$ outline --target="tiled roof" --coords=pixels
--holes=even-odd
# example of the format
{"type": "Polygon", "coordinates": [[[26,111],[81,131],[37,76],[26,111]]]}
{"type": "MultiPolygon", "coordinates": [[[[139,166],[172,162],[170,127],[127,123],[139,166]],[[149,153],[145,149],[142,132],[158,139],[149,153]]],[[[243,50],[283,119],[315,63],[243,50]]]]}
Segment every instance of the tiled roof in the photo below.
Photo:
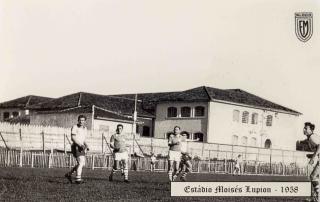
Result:
{"type": "MultiPolygon", "coordinates": [[[[95,94],[90,93],[81,92],[65,96],[40,104],[32,106],[33,109],[37,109],[43,111],[61,110],[66,109],[78,107],[80,106],[85,107],[92,107],[93,105],[111,111],[116,112],[120,114],[127,115],[132,115],[134,110],[134,99],[130,99],[125,97],[121,97],[95,94]]],[[[137,102],[137,111],[139,116],[154,117],[154,115],[146,110],[143,109],[141,102],[137,102]]]]}
{"type": "Polygon", "coordinates": [[[44,97],[31,95],[29,95],[24,97],[23,97],[8,101],[0,103],[0,108],[27,108],[32,105],[41,103],[46,102],[53,99],[53,98],[44,97]]]}
{"type": "MultiPolygon", "coordinates": [[[[94,107],[94,114],[95,118],[104,118],[116,120],[119,120],[131,122],[134,120],[132,118],[125,115],[124,115],[100,108],[96,107],[94,107]]],[[[91,113],[92,111],[92,106],[82,106],[84,107],[78,106],[80,107],[76,107],[65,109],[60,109],[45,111],[39,111],[38,114],[48,114],[53,113],[51,114],[62,113],[79,113],[77,114],[86,113],[91,113]]]]}
{"type": "Polygon", "coordinates": [[[242,104],[257,107],[268,109],[272,109],[284,111],[297,114],[301,114],[296,111],[280,105],[267,100],[247,92],[240,89],[229,89],[225,90],[203,86],[195,88],[184,91],[178,92],[177,93],[161,97],[158,101],[162,102],[183,101],[187,102],[206,101],[224,101],[228,102],[242,104]]]}
{"type": "MultiPolygon", "coordinates": [[[[203,86],[183,91],[171,92],[149,93],[141,93],[137,95],[138,100],[137,107],[138,116],[155,117],[155,107],[157,103],[166,102],[199,102],[220,101],[241,104],[266,109],[271,109],[284,111],[289,113],[300,114],[300,113],[296,111],[275,103],[239,89],[226,89],[226,90],[203,86]]],[[[104,95],[93,94],[91,93],[80,92],[77,93],[50,100],[50,101],[32,106],[32,108],[40,110],[59,110],[72,108],[81,106],[84,107],[90,107],[94,105],[101,108],[124,115],[132,115],[134,108],[134,104],[135,94],[104,95]]]]}

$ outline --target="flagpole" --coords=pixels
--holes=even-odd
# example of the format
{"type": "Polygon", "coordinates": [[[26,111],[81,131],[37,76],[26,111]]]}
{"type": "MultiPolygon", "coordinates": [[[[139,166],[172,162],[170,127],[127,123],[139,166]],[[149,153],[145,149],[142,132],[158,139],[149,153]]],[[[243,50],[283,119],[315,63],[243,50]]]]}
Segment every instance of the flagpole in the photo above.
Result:
{"type": "Polygon", "coordinates": [[[137,94],[135,94],[135,101],[134,105],[133,120],[132,130],[133,140],[133,145],[132,154],[134,154],[134,150],[135,138],[135,134],[136,130],[135,132],[137,117],[137,94]]]}
{"type": "Polygon", "coordinates": [[[94,114],[95,112],[94,107],[96,106],[92,105],[92,120],[91,125],[92,123],[91,128],[91,132],[92,130],[91,134],[94,135],[94,114]]]}

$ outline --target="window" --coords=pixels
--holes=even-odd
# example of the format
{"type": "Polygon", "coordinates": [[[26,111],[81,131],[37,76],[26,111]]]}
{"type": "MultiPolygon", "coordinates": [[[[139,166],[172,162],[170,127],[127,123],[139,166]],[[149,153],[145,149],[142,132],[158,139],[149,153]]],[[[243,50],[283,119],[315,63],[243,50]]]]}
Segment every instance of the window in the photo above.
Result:
{"type": "Polygon", "coordinates": [[[268,149],[271,148],[272,144],[270,139],[267,139],[265,142],[265,146],[264,147],[268,149]]]}
{"type": "Polygon", "coordinates": [[[191,117],[191,108],[189,107],[182,107],[181,110],[181,117],[191,117]]]}
{"type": "Polygon", "coordinates": [[[136,133],[139,133],[139,125],[136,125],[136,133]]]}
{"type": "Polygon", "coordinates": [[[4,111],[3,116],[4,121],[5,119],[9,119],[10,117],[10,113],[9,112],[5,112],[4,111]]]}
{"type": "Polygon", "coordinates": [[[146,126],[143,126],[143,131],[142,136],[145,136],[149,137],[150,135],[150,127],[146,126]]]}
{"type": "Polygon", "coordinates": [[[233,113],[233,121],[235,122],[239,122],[239,117],[240,113],[239,110],[234,110],[233,113]]]}
{"type": "Polygon", "coordinates": [[[196,140],[198,139],[198,141],[203,142],[204,135],[202,134],[204,133],[197,132],[199,133],[194,133],[193,135],[193,139],[196,140]]]}
{"type": "Polygon", "coordinates": [[[242,123],[248,123],[249,119],[249,112],[245,111],[242,113],[242,123]]]}
{"type": "Polygon", "coordinates": [[[268,115],[267,118],[266,122],[266,126],[272,126],[272,119],[273,119],[272,115],[268,115]]]}
{"type": "Polygon", "coordinates": [[[252,116],[251,123],[254,124],[258,124],[258,114],[257,113],[253,113],[252,116]]]}
{"type": "Polygon", "coordinates": [[[12,113],[13,118],[14,117],[18,117],[19,116],[19,112],[15,111],[12,113]]]}
{"type": "Polygon", "coordinates": [[[197,106],[196,108],[195,106],[195,117],[201,117],[205,116],[205,108],[201,106],[197,106]]]}
{"type": "Polygon", "coordinates": [[[251,146],[256,147],[257,145],[257,139],[253,137],[251,139],[251,146]]]}
{"type": "Polygon", "coordinates": [[[243,146],[247,146],[248,138],[245,136],[244,135],[241,139],[241,142],[243,146]]]}
{"type": "Polygon", "coordinates": [[[238,145],[238,136],[237,135],[233,135],[232,138],[232,145],[238,145]]]}
{"type": "Polygon", "coordinates": [[[167,110],[167,117],[177,117],[177,108],[175,107],[169,107],[167,110]]]}

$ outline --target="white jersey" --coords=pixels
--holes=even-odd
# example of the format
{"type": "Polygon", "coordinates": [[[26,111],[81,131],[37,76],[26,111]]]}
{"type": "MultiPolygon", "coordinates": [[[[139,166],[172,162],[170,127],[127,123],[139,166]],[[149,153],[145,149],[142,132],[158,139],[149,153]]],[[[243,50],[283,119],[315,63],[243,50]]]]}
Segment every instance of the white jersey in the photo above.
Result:
{"type": "Polygon", "coordinates": [[[79,127],[78,125],[74,125],[71,130],[71,134],[75,136],[74,137],[77,141],[78,143],[83,145],[85,141],[86,135],[87,137],[87,128],[85,127],[80,127],[82,126],[79,127]]]}
{"type": "Polygon", "coordinates": [[[314,134],[310,136],[309,141],[312,146],[315,147],[320,144],[320,136],[316,134],[314,134]]]}

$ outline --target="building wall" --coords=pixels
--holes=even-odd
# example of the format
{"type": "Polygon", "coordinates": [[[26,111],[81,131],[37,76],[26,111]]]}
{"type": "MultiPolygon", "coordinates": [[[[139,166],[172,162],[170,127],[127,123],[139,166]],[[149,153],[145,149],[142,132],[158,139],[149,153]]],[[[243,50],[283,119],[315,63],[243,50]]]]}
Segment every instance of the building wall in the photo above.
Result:
{"type": "MultiPolygon", "coordinates": [[[[57,113],[55,114],[34,114],[30,116],[30,124],[35,125],[56,126],[70,128],[77,123],[77,119],[80,114],[78,113],[57,113]]],[[[99,132],[103,131],[107,134],[111,134],[115,132],[117,124],[121,123],[124,127],[123,132],[127,133],[131,133],[132,131],[132,125],[133,124],[119,121],[114,121],[99,119],[95,119],[93,125],[95,132],[99,133],[99,132]]],[[[144,119],[138,118],[138,121],[143,121],[144,124],[140,127],[142,132],[142,126],[146,126],[150,127],[150,136],[152,133],[152,127],[153,123],[151,119],[144,119]]],[[[88,114],[84,114],[87,118],[87,124],[86,124],[88,129],[91,130],[92,126],[92,114],[90,113],[86,113],[88,114]]],[[[134,131],[136,131],[135,128],[134,131]]]]}
{"type": "Polygon", "coordinates": [[[94,130],[96,131],[103,132],[106,137],[107,137],[115,133],[118,124],[122,124],[123,126],[123,132],[126,133],[131,133],[132,131],[132,124],[128,123],[124,123],[111,121],[105,120],[97,120],[97,118],[94,122],[94,130]]]}
{"type": "Polygon", "coordinates": [[[295,149],[299,134],[299,117],[295,115],[280,113],[247,107],[215,102],[210,102],[209,105],[210,113],[209,111],[208,140],[209,143],[215,143],[230,144],[234,143],[234,135],[238,136],[238,142],[235,144],[244,145],[243,138],[247,137],[247,141],[246,145],[253,146],[264,147],[265,141],[270,138],[272,144],[271,148],[284,149],[295,149]],[[242,113],[245,111],[249,112],[249,123],[242,123],[242,113]],[[239,110],[239,123],[233,120],[233,110],[239,110]],[[257,124],[251,124],[253,112],[258,114],[258,120],[257,124]],[[266,126],[267,116],[272,115],[272,126],[266,126]],[[253,138],[256,138],[256,145],[253,145],[253,138]]]}
{"type": "Polygon", "coordinates": [[[208,105],[206,102],[190,103],[184,102],[179,103],[175,102],[173,103],[161,103],[157,105],[156,110],[156,117],[155,122],[154,137],[159,138],[166,138],[166,133],[172,131],[173,131],[174,126],[178,125],[179,126],[180,126],[182,131],[186,131],[190,133],[193,133],[200,132],[204,134],[204,141],[206,141],[207,125],[208,109],[208,105]],[[194,114],[194,107],[199,106],[203,106],[205,109],[204,114],[206,115],[203,117],[193,117],[187,118],[183,117],[183,118],[179,117],[180,112],[180,108],[184,106],[189,106],[193,112],[190,114],[194,114]],[[167,108],[169,107],[176,107],[178,110],[178,117],[176,118],[168,118],[167,115],[167,108]]]}
{"type": "Polygon", "coordinates": [[[154,135],[154,130],[153,132],[154,126],[154,120],[150,118],[143,118],[139,117],[136,119],[140,122],[142,122],[142,124],[138,124],[138,129],[135,131],[142,136],[143,134],[143,127],[145,126],[149,128],[149,134],[147,135],[145,134],[146,137],[153,137],[154,135]]]}
{"type": "Polygon", "coordinates": [[[18,112],[19,116],[27,115],[28,113],[28,111],[24,109],[14,108],[0,108],[0,121],[4,121],[4,114],[5,112],[9,112],[9,118],[12,118],[13,116],[13,112],[18,112]]]}
{"type": "MultiPolygon", "coordinates": [[[[71,127],[70,128],[77,123],[78,116],[81,115],[78,113],[54,113],[50,114],[31,114],[30,119],[30,124],[33,125],[55,126],[63,127],[67,128],[71,127]]],[[[85,115],[87,118],[87,128],[90,129],[91,129],[92,121],[92,117],[90,113],[86,113],[88,114],[82,114],[85,115]]]]}

